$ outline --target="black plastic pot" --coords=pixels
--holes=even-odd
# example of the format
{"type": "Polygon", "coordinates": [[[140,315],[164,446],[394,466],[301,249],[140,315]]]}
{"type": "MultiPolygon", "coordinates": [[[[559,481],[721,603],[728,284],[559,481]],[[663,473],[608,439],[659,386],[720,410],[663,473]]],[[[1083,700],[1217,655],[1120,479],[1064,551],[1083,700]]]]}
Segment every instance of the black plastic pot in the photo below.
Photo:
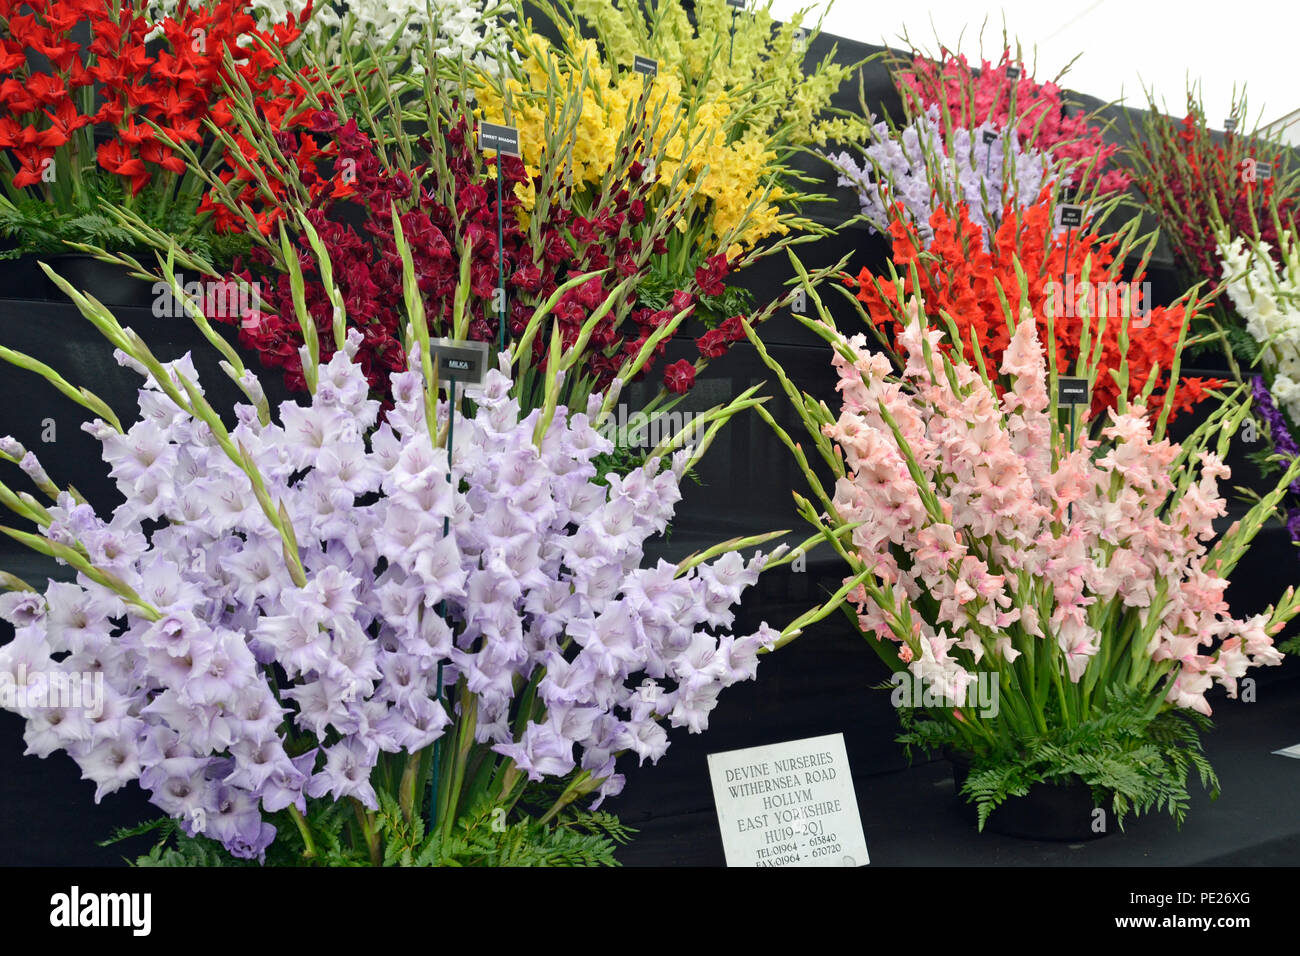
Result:
{"type": "MultiPolygon", "coordinates": [[[[1011,797],[992,811],[985,824],[985,829],[1005,835],[1029,840],[1079,842],[1105,837],[1110,827],[1094,828],[1096,806],[1091,787],[1076,777],[1070,782],[1064,783],[1044,782],[1033,785],[1024,797],[1011,797]]],[[[952,764],[955,790],[973,825],[979,823],[976,805],[967,801],[960,791],[970,772],[970,763],[967,755],[951,753],[947,756],[952,764]]]]}

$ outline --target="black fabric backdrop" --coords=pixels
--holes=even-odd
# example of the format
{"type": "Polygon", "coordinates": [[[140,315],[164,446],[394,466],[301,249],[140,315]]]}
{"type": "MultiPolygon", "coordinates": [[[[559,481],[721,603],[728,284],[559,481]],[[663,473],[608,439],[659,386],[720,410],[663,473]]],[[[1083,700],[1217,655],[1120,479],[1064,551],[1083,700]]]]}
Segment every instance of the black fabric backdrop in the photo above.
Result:
{"type": "MultiPolygon", "coordinates": [[[[888,671],[842,616],[815,626],[786,649],[764,660],[758,681],[725,692],[706,737],[672,731],[673,746],[658,767],[625,765],[627,791],[606,805],[643,833],[620,856],[629,865],[722,864],[705,762],[707,753],[843,731],[874,863],[1292,863],[1300,847],[1300,762],[1270,755],[1270,751],[1300,741],[1300,664],[1261,672],[1258,704],[1215,700],[1220,729],[1207,744],[1224,782],[1225,797],[1213,806],[1199,798],[1182,834],[1160,817],[1130,824],[1127,833],[1077,847],[1035,843],[974,832],[955,800],[945,762],[908,765],[893,738],[898,727],[886,693],[870,690],[888,671]]],[[[113,864],[141,843],[105,849],[93,845],[116,827],[154,815],[134,786],[93,805],[93,788],[65,755],[42,760],[22,756],[21,720],[0,713],[0,864],[113,864]]],[[[678,556],[734,534],[798,527],[789,492],[805,485],[788,454],[756,416],[731,422],[699,469],[700,484],[687,487],[671,539],[659,544],[661,553],[678,556]]],[[[75,383],[90,385],[122,415],[132,414],[137,377],[113,364],[108,347],[68,302],[50,301],[42,275],[9,270],[0,279],[0,342],[47,361],[75,383]]],[[[39,454],[56,481],[73,482],[93,502],[110,508],[118,501],[92,439],[79,431],[80,409],[31,375],[3,365],[0,369],[0,434],[12,434],[39,454]],[[55,423],[57,441],[41,442],[48,419],[55,423]]],[[[763,619],[779,628],[840,584],[838,564],[814,552],[803,574],[785,568],[766,576],[743,604],[737,628],[751,628],[763,619]]],[[[1282,528],[1271,526],[1242,565],[1229,595],[1238,614],[1260,609],[1296,578],[1297,557],[1282,528]]],[[[763,330],[772,353],[801,387],[835,407],[827,350],[789,315],[775,317],[763,330]]],[[[118,310],[164,359],[193,348],[202,377],[219,408],[229,407],[236,393],[216,368],[215,354],[182,320],[154,319],[145,309],[118,310]]],[[[701,410],[761,380],[775,393],[770,375],[746,343],[711,365],[684,410],[701,410]]],[[[860,226],[798,249],[808,266],[830,264],[852,251],[851,268],[881,265],[887,248],[860,226]]],[[[856,197],[835,185],[818,159],[803,157],[803,168],[824,178],[834,202],[811,211],[820,222],[837,225],[859,212],[856,197]]],[[[782,291],[793,270],[775,257],[741,278],[761,306],[782,291]]],[[[898,113],[899,103],[883,64],[876,60],[863,70],[866,101],[873,114],[898,113]]],[[[68,573],[39,558],[0,543],[0,566],[32,582],[68,573]]],[[[1150,264],[1158,302],[1169,302],[1181,286],[1163,247],[1150,264]]],[[[812,43],[811,58],[819,58],[837,43],[837,60],[854,63],[877,48],[824,36],[812,43]]],[[[768,406],[792,435],[801,427],[782,397],[768,406]]],[[[830,304],[842,329],[856,321],[849,304],[831,295],[830,304]]],[[[669,359],[694,356],[691,338],[675,340],[669,359]]],[[[836,105],[857,109],[857,88],[847,83],[836,105]]],[[[630,407],[654,390],[648,383],[632,389],[630,407]]],[[[1121,120],[1108,136],[1124,143],[1129,125],[1121,120]]],[[[21,476],[9,468],[4,478],[19,487],[21,476]]]]}

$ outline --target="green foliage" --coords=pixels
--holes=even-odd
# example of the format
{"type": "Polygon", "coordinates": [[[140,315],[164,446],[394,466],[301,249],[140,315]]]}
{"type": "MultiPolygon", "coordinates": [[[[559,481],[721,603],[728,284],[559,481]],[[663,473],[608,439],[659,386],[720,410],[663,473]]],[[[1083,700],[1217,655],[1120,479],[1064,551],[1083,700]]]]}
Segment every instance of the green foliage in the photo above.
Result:
{"type": "Polygon", "coordinates": [[[185,834],[177,821],[167,818],[161,818],[129,828],[120,828],[107,840],[99,842],[101,847],[153,832],[159,834],[158,841],[147,854],[138,857],[130,864],[137,867],[208,867],[257,866],[257,862],[238,859],[230,855],[219,843],[203,837],[191,837],[185,834]]]}
{"type": "Polygon", "coordinates": [[[483,801],[461,817],[445,843],[436,832],[427,832],[424,819],[407,820],[395,800],[381,791],[378,832],[384,843],[383,866],[529,867],[540,866],[618,866],[613,849],[628,840],[632,832],[610,814],[571,810],[549,825],[528,816],[507,823],[505,810],[483,801]]]}
{"type": "MultiPolygon", "coordinates": [[[[395,799],[380,789],[376,834],[382,845],[382,865],[402,867],[450,866],[468,867],[619,866],[614,854],[616,846],[627,843],[636,831],[621,824],[613,814],[571,809],[545,825],[529,815],[508,823],[503,810],[484,802],[462,816],[445,844],[420,816],[408,821],[395,799]]],[[[301,835],[284,813],[270,817],[280,833],[267,851],[266,866],[368,866],[369,858],[352,846],[364,845],[362,840],[349,840],[347,831],[358,826],[349,801],[313,807],[309,822],[315,845],[315,858],[307,858],[301,835]]],[[[158,842],[145,854],[130,862],[136,867],[257,867],[261,863],[234,858],[218,843],[203,836],[187,836],[176,820],[161,818],[129,828],[119,828],[102,846],[151,833],[158,834],[158,842]]]]}
{"type": "Polygon", "coordinates": [[[45,255],[69,252],[64,240],[89,243],[115,249],[130,246],[131,235],[99,213],[68,214],[55,210],[42,199],[29,199],[13,205],[0,204],[0,234],[17,240],[14,248],[0,252],[0,258],[12,258],[31,253],[45,255]]]}
{"type": "Polygon", "coordinates": [[[291,867],[311,864],[330,866],[364,866],[369,863],[364,855],[350,848],[345,832],[351,821],[349,803],[327,803],[314,808],[311,824],[316,853],[315,860],[304,859],[304,843],[287,812],[266,815],[266,820],[277,827],[277,839],[267,848],[265,863],[233,857],[219,842],[200,835],[188,836],[177,821],[169,818],[161,818],[130,828],[121,828],[99,845],[104,846],[155,831],[160,838],[149,852],[129,862],[136,867],[183,867],[206,866],[237,867],[291,867]]]}
{"type": "MultiPolygon", "coordinates": [[[[1026,795],[1034,784],[1082,782],[1090,786],[1099,807],[1108,800],[1122,830],[1126,815],[1166,809],[1180,826],[1189,807],[1188,779],[1194,770],[1213,799],[1219,795],[1219,781],[1202,750],[1198,732],[1211,726],[1209,719],[1198,713],[1173,708],[1151,717],[1147,697],[1133,689],[1112,689],[1097,714],[1070,728],[1060,726],[1058,714],[1049,715],[1048,733],[1001,741],[996,750],[971,755],[971,771],[960,791],[977,806],[980,829],[994,809],[1009,798],[1026,795]]],[[[904,712],[904,733],[897,738],[910,750],[914,746],[930,752],[954,747],[962,738],[952,725],[933,719],[920,710],[904,712]]]]}
{"type": "Polygon", "coordinates": [[[617,445],[612,452],[600,454],[593,459],[593,464],[596,469],[596,481],[607,486],[610,474],[624,477],[645,464],[648,453],[617,445]]]}
{"type": "Polygon", "coordinates": [[[0,259],[12,259],[26,254],[49,255],[72,252],[67,243],[81,243],[113,251],[138,251],[139,242],[103,211],[109,206],[126,204],[149,225],[175,237],[178,244],[189,252],[218,263],[227,263],[237,254],[246,254],[251,247],[249,237],[237,234],[213,235],[205,217],[197,218],[192,204],[178,201],[168,206],[165,194],[151,191],[142,194],[139,202],[132,202],[92,179],[89,183],[90,195],[74,209],[58,209],[42,198],[34,196],[12,203],[0,197],[0,235],[15,241],[14,247],[0,252],[0,259]]]}
{"type": "Polygon", "coordinates": [[[633,831],[623,826],[611,814],[574,811],[564,814],[549,826],[527,816],[512,823],[494,825],[493,807],[482,805],[461,819],[447,844],[436,855],[436,865],[453,866],[499,866],[522,867],[555,866],[619,866],[613,854],[617,844],[626,843],[633,831]]]}
{"type": "MultiPolygon", "coordinates": [[[[369,866],[369,860],[361,848],[364,844],[351,802],[313,802],[308,804],[308,822],[315,846],[315,864],[330,867],[369,866]]],[[[280,814],[271,821],[277,826],[277,838],[267,850],[267,866],[300,866],[311,862],[305,857],[306,848],[297,829],[287,815],[280,814]]]]}
{"type": "Polygon", "coordinates": [[[961,736],[959,731],[949,722],[927,719],[925,712],[912,708],[899,708],[898,712],[902,731],[895,739],[903,745],[905,755],[910,762],[913,758],[912,747],[918,748],[922,753],[940,753],[951,750],[960,750],[961,736]]]}
{"type": "Polygon", "coordinates": [[[395,799],[388,793],[379,790],[380,811],[378,817],[378,834],[384,841],[383,866],[433,866],[440,848],[434,833],[427,834],[424,820],[419,815],[408,821],[395,799]]]}

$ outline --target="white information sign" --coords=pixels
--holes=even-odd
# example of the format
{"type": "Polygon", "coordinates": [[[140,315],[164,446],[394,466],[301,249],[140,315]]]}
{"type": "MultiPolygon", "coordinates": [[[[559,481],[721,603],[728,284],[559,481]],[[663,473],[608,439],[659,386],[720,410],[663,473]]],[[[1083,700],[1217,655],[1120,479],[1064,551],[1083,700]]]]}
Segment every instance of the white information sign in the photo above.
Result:
{"type": "Polygon", "coordinates": [[[861,866],[869,862],[842,733],[809,739],[708,755],[708,764],[728,867],[827,866],[861,866]]]}

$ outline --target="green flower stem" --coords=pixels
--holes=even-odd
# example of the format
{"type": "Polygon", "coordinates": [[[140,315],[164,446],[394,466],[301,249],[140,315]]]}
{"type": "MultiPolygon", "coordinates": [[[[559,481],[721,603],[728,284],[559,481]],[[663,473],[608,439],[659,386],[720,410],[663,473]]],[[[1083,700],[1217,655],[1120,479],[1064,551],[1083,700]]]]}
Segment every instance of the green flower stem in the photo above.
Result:
{"type": "Polygon", "coordinates": [[[585,354],[589,341],[597,326],[608,314],[615,304],[623,299],[629,289],[639,280],[639,276],[633,275],[617,285],[591,314],[580,330],[578,337],[561,360],[560,369],[566,371],[578,362],[585,354]]]}
{"type": "Polygon", "coordinates": [[[442,841],[448,840],[456,824],[468,756],[472,752],[477,719],[477,699],[470,693],[462,680],[460,684],[459,701],[460,705],[457,720],[457,745],[446,773],[445,799],[439,809],[438,818],[442,841]]]}
{"type": "Polygon", "coordinates": [[[471,287],[470,278],[472,259],[472,245],[466,238],[462,246],[459,269],[459,280],[453,300],[452,338],[465,339],[468,335],[469,316],[467,306],[471,287]]]}
{"type": "MultiPolygon", "coordinates": [[[[1117,648],[1122,649],[1130,638],[1131,629],[1136,625],[1136,615],[1129,615],[1124,619],[1127,632],[1119,642],[1103,639],[1099,651],[1086,670],[1081,681],[1081,711],[1084,720],[1091,712],[1092,694],[1102,674],[1108,674],[1111,666],[1111,657],[1117,648]]],[[[1115,632],[1118,618],[1121,614],[1121,604],[1117,601],[1112,601],[1101,621],[1090,622],[1104,637],[1115,632]]],[[[1106,686],[1110,685],[1112,681],[1106,680],[1106,686]]]]}
{"type": "Polygon", "coordinates": [[[660,343],[673,334],[681,323],[694,309],[693,304],[679,312],[667,322],[660,326],[649,336],[632,362],[624,364],[615,379],[617,387],[609,389],[593,427],[599,428],[610,413],[617,397],[629,381],[638,375],[660,343]]]}
{"type": "Polygon", "coordinates": [[[485,747],[477,746],[472,749],[465,776],[465,784],[462,790],[462,805],[470,810],[481,805],[481,798],[492,789],[492,782],[495,776],[495,772],[502,758],[485,747]]]}
{"type": "Polygon", "coordinates": [[[249,477],[258,500],[271,523],[280,533],[285,545],[285,556],[291,575],[299,586],[304,586],[306,581],[292,528],[283,512],[283,505],[278,510],[272,507],[259,472],[246,455],[234,448],[228,432],[215,411],[198,391],[197,386],[176,370],[174,380],[139,336],[132,329],[124,329],[102,303],[73,289],[69,283],[43,263],[42,267],[51,278],[74,302],[85,317],[112,343],[144,366],[157,385],[179,409],[198,418],[208,425],[221,448],[249,477]],[[189,396],[189,402],[182,396],[177,381],[189,396]]]}
{"type": "Polygon", "coordinates": [[[1062,724],[1067,727],[1074,726],[1076,718],[1071,709],[1071,695],[1067,695],[1061,671],[1061,662],[1058,657],[1059,651],[1054,645],[1049,644],[1048,649],[1051,661],[1051,675],[1061,710],[1062,724]]]}
{"type": "Polygon", "coordinates": [[[228,456],[248,477],[255,497],[271,525],[280,534],[286,566],[294,583],[299,587],[306,587],[307,580],[294,529],[282,501],[277,504],[273,504],[260,472],[243,446],[234,447],[231,437],[215,412],[199,393],[196,386],[185,377],[176,373],[190,397],[194,414],[210,428],[219,445],[228,456]]]}
{"type": "Polygon", "coordinates": [[[1000,706],[1006,706],[1013,722],[1018,725],[1020,734],[1024,735],[1038,729],[1036,719],[1042,721],[1042,714],[1035,711],[1035,702],[1031,695],[1025,693],[1025,685],[1020,676],[1020,670],[1014,662],[1008,663],[999,660],[998,672],[999,680],[1003,674],[1008,675],[1009,683],[1014,684],[1016,693],[1011,695],[1000,695],[1000,706]]]}
{"type": "Polygon", "coordinates": [[[591,779],[590,772],[584,770],[573,779],[549,809],[544,813],[538,822],[544,825],[553,821],[561,812],[578,799],[595,789],[599,782],[591,779]]]}
{"type": "Polygon", "coordinates": [[[506,309],[504,301],[505,277],[505,266],[503,228],[503,185],[504,173],[501,153],[498,151],[496,159],[497,215],[497,238],[498,280],[497,295],[503,298],[499,303],[498,320],[499,327],[498,352],[506,350],[506,309]]]}
{"type": "Polygon", "coordinates": [[[343,351],[346,341],[347,312],[342,294],[334,280],[332,265],[328,250],[320,239],[316,230],[304,212],[298,211],[299,220],[315,256],[323,287],[332,307],[332,330],[335,352],[343,351]]]}
{"type": "Polygon", "coordinates": [[[772,650],[780,649],[802,634],[804,628],[827,617],[841,606],[848,594],[859,586],[865,584],[875,573],[870,569],[866,569],[849,580],[822,605],[805,613],[793,621],[783,629],[780,636],[774,644],[772,650]]]}
{"type": "MultiPolygon", "coordinates": [[[[836,477],[844,477],[843,463],[835,454],[833,444],[822,432],[820,426],[831,421],[829,410],[824,410],[824,406],[813,406],[809,397],[798,391],[779,364],[768,352],[762,341],[747,322],[742,322],[742,326],[761,359],[776,375],[781,386],[805,424],[818,452],[836,477]],[[818,408],[815,415],[813,408],[818,408]]],[[[807,327],[824,335],[834,337],[833,332],[820,324],[799,317],[807,327]]],[[[806,460],[800,455],[801,463],[807,472],[806,460]]]]}
{"type": "MultiPolygon", "coordinates": [[[[446,778],[442,773],[442,754],[445,740],[448,735],[445,733],[434,742],[431,761],[430,792],[430,829],[434,828],[441,822],[440,810],[445,802],[446,778]]],[[[443,676],[444,664],[440,662],[437,671],[436,699],[440,705],[446,706],[443,700],[443,676]]]]}
{"type": "Polygon", "coordinates": [[[0,532],[31,549],[63,561],[102,586],[115,592],[150,621],[161,620],[162,613],[145,601],[127,584],[111,572],[96,567],[78,550],[33,534],[4,526],[0,526],[0,532]]]}
{"type": "Polygon", "coordinates": [[[560,381],[559,369],[562,341],[559,324],[552,325],[552,332],[545,376],[544,399],[533,437],[534,444],[540,449],[546,433],[550,428],[558,406],[560,381]]]}
{"type": "MultiPolygon", "coordinates": [[[[691,569],[720,555],[762,545],[767,542],[786,535],[791,532],[787,529],[751,536],[733,538],[715,545],[702,552],[694,552],[678,564],[675,577],[680,577],[691,569]]],[[[821,540],[820,535],[810,540],[821,540]]]]}
{"type": "Polygon", "coordinates": [[[1034,693],[1040,712],[1045,712],[1048,699],[1050,695],[1053,674],[1057,667],[1057,663],[1052,654],[1050,645],[1051,641],[1050,632],[1045,629],[1046,637],[1036,640],[1032,646],[1034,655],[1033,665],[1035,678],[1034,683],[1034,693]]]}
{"type": "Polygon", "coordinates": [[[157,385],[179,409],[198,418],[208,425],[219,445],[229,458],[248,475],[254,492],[268,519],[282,536],[287,565],[292,577],[300,587],[305,585],[306,579],[293,530],[281,505],[278,509],[272,506],[260,474],[247,455],[234,447],[228,432],[215,411],[199,392],[197,386],[176,370],[171,376],[140,337],[132,329],[124,329],[104,305],[91,297],[84,296],[42,262],[42,268],[74,302],[82,313],[112,343],[144,366],[157,385]],[[177,382],[182,386],[190,400],[183,398],[177,382]]]}
{"type": "MultiPolygon", "coordinates": [[[[538,668],[527,683],[519,697],[519,707],[512,728],[514,738],[519,738],[526,728],[527,724],[533,713],[533,706],[536,701],[540,683],[546,677],[546,668],[538,668]]],[[[508,761],[512,766],[514,761],[508,761]]]]}
{"type": "Polygon", "coordinates": [[[794,442],[787,432],[780,426],[765,408],[760,406],[755,409],[759,415],[776,433],[780,439],[791,452],[800,468],[809,481],[809,486],[818,497],[828,514],[834,511],[832,500],[826,493],[821,484],[815,477],[801,444],[794,442]]]}
{"type": "Polygon", "coordinates": [[[423,751],[413,754],[409,754],[405,757],[403,773],[399,785],[399,803],[404,819],[409,823],[413,821],[418,813],[416,802],[418,794],[417,789],[420,779],[420,773],[423,756],[423,751]]]}
{"type": "Polygon", "coordinates": [[[1001,741],[1000,737],[987,727],[984,722],[975,715],[957,717],[964,710],[958,706],[951,708],[944,708],[941,712],[947,721],[956,723],[963,732],[982,738],[992,749],[997,749],[1001,741]]]}
{"type": "Polygon", "coordinates": [[[290,283],[291,298],[307,352],[303,365],[303,374],[309,393],[315,395],[320,361],[319,340],[314,318],[308,310],[305,299],[305,280],[296,252],[291,244],[282,219],[279,224],[279,234],[281,251],[290,283]]]}
{"type": "Polygon", "coordinates": [[[162,273],[174,299],[179,302],[204,337],[216,348],[223,358],[221,366],[231,380],[257,409],[260,422],[265,426],[270,423],[270,410],[265,394],[258,394],[243,381],[247,370],[236,350],[212,328],[207,318],[185,293],[175,275],[174,266],[176,245],[172,243],[168,248],[167,258],[162,264],[162,273]]]}
{"type": "Polygon", "coordinates": [[[371,865],[376,867],[383,866],[383,848],[375,827],[373,816],[356,797],[350,798],[366,845],[371,865]]]}
{"type": "Polygon", "coordinates": [[[308,824],[296,805],[290,804],[288,810],[303,840],[305,849],[303,854],[304,858],[314,860],[317,856],[317,850],[308,824]]]}
{"type": "Polygon", "coordinates": [[[694,452],[687,466],[688,470],[702,457],[717,430],[739,412],[747,409],[760,407],[768,398],[751,399],[755,392],[762,387],[761,383],[746,390],[725,405],[718,405],[694,416],[682,429],[656,446],[647,456],[647,460],[665,457],[681,446],[705,425],[712,425],[705,432],[705,437],[694,452]]]}

